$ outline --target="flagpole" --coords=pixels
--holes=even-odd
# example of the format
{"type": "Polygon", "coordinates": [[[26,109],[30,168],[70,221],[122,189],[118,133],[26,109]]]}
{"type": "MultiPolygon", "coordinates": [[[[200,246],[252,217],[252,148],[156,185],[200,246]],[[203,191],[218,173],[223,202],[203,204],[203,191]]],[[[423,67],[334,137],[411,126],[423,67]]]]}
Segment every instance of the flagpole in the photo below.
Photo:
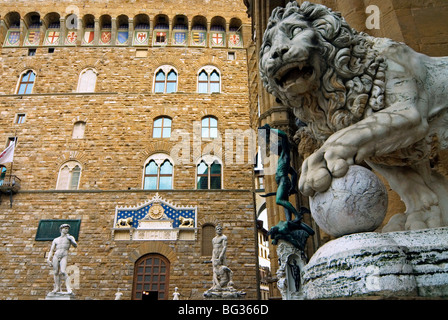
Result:
{"type": "MultiPolygon", "coordinates": [[[[10,170],[10,183],[12,183],[11,181],[12,179],[12,175],[13,167],[14,159],[11,163],[10,170]]],[[[16,144],[17,138],[17,130],[14,135],[14,153],[15,151],[16,144]]]]}

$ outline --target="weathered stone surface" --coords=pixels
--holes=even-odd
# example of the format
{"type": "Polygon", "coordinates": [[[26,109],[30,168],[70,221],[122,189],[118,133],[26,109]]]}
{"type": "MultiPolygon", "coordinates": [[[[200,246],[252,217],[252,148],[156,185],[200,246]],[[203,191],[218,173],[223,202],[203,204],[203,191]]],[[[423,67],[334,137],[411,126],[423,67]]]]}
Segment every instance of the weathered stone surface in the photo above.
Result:
{"type": "Polygon", "coordinates": [[[304,290],[306,299],[344,298],[365,296],[442,297],[448,297],[448,227],[422,230],[384,233],[362,233],[345,236],[329,242],[319,249],[304,268],[304,290]]]}
{"type": "Polygon", "coordinates": [[[448,148],[445,122],[448,117],[448,57],[430,57],[416,52],[404,44],[385,38],[376,38],[352,29],[342,17],[323,5],[313,4],[306,1],[301,4],[290,2],[283,8],[278,8],[272,12],[260,52],[260,74],[265,88],[285,105],[294,109],[294,114],[304,125],[298,130],[315,140],[316,151],[303,161],[299,189],[306,197],[325,191],[330,187],[332,179],[344,176],[351,165],[366,162],[388,180],[389,184],[400,196],[406,206],[406,212],[389,221],[386,231],[422,229],[429,227],[442,227],[448,225],[448,206],[445,200],[448,194],[448,180],[432,169],[432,159],[437,158],[439,151],[448,148]],[[296,26],[291,35],[287,31],[292,24],[296,26]],[[315,50],[317,42],[322,50],[315,50]]]}
{"type": "Polygon", "coordinates": [[[321,229],[330,235],[337,237],[353,233],[373,231],[380,226],[386,214],[388,202],[387,190],[378,177],[372,171],[360,166],[351,166],[344,177],[333,179],[330,188],[324,192],[317,193],[312,197],[310,197],[310,207],[312,216],[321,229]]]}

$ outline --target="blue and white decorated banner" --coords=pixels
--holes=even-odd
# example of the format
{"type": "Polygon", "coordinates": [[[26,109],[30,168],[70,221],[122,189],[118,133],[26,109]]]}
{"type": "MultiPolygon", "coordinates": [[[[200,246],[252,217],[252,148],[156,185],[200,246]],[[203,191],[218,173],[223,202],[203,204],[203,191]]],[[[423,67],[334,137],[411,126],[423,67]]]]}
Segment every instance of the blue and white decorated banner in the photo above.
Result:
{"type": "Polygon", "coordinates": [[[157,193],[154,197],[144,204],[132,207],[117,207],[114,222],[114,227],[126,226],[127,227],[138,228],[141,220],[149,221],[147,220],[157,221],[172,220],[172,228],[197,228],[197,207],[176,206],[162,199],[157,193]]]}

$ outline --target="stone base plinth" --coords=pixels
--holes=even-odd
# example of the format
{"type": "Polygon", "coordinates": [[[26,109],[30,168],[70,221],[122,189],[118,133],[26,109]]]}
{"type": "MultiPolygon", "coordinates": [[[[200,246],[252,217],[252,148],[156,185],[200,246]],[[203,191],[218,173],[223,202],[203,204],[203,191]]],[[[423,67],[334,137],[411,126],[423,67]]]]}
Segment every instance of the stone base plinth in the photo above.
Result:
{"type": "Polygon", "coordinates": [[[448,297],[448,228],[438,228],[420,230],[383,233],[362,233],[345,236],[329,242],[320,248],[312,257],[303,270],[303,290],[305,299],[326,299],[350,297],[378,296],[383,297],[448,297]]]}
{"type": "Polygon", "coordinates": [[[63,292],[51,292],[49,293],[48,293],[45,299],[46,300],[76,300],[76,298],[74,294],[73,293],[63,292]]]}
{"type": "Polygon", "coordinates": [[[204,300],[235,300],[244,299],[246,293],[241,291],[237,291],[236,289],[230,289],[224,288],[226,289],[218,290],[209,290],[205,292],[204,292],[203,296],[204,300]]]}

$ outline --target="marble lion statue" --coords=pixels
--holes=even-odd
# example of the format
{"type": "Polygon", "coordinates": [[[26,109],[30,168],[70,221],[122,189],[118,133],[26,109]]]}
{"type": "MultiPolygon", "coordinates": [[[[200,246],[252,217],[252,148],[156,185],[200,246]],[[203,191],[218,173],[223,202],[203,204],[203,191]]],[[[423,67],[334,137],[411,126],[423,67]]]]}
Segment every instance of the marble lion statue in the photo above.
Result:
{"type": "Polygon", "coordinates": [[[276,8],[270,17],[260,52],[260,73],[264,87],[286,106],[292,108],[298,120],[301,135],[307,137],[306,142],[313,141],[316,146],[302,164],[299,186],[300,191],[307,196],[327,190],[333,177],[343,177],[351,165],[365,162],[388,181],[390,185],[400,196],[406,206],[406,212],[395,214],[382,231],[394,231],[448,226],[448,182],[436,169],[439,151],[448,147],[448,57],[430,57],[416,52],[404,44],[389,39],[372,37],[352,29],[341,15],[322,5],[305,2],[301,5],[291,1],[285,8],[276,8]]]}

